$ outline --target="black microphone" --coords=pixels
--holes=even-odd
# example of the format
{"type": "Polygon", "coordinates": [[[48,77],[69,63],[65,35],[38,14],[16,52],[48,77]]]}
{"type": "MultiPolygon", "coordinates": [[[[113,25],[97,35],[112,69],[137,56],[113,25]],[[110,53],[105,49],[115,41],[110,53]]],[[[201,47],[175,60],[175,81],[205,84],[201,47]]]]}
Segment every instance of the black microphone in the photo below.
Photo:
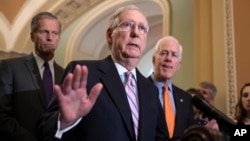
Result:
{"type": "Polygon", "coordinates": [[[221,127],[225,129],[231,129],[229,128],[233,125],[236,125],[236,123],[231,119],[223,113],[217,109],[212,105],[210,104],[204,99],[199,96],[195,96],[197,95],[193,96],[192,101],[193,105],[201,111],[206,114],[210,117],[215,119],[219,125],[219,127],[221,127]]]}

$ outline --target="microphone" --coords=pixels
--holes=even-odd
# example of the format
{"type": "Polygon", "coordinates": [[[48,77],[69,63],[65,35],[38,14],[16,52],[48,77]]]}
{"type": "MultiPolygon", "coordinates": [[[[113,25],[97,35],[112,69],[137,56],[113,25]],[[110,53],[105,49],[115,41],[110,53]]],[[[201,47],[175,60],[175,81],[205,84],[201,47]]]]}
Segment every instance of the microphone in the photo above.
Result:
{"type": "Polygon", "coordinates": [[[221,128],[222,125],[222,128],[227,129],[231,129],[229,128],[233,125],[236,125],[236,123],[231,119],[223,113],[217,109],[212,105],[210,104],[204,99],[199,96],[195,96],[197,95],[193,96],[192,101],[193,105],[196,107],[201,111],[206,114],[210,117],[215,119],[221,128]]]}

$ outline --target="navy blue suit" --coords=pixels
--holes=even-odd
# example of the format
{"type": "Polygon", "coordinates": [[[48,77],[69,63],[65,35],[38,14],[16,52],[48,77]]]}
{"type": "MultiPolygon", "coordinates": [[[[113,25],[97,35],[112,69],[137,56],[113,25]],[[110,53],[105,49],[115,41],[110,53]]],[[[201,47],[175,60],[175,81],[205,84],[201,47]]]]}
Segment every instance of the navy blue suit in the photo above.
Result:
{"type": "MultiPolygon", "coordinates": [[[[87,91],[89,92],[94,85],[99,82],[103,83],[103,88],[93,108],[88,115],[82,118],[82,119],[78,125],[63,135],[61,140],[74,141],[135,141],[135,138],[131,113],[124,87],[113,61],[110,56],[103,60],[93,61],[74,61],[70,63],[66,69],[65,75],[73,70],[76,64],[85,65],[88,67],[88,76],[87,91]]],[[[158,98],[156,94],[158,89],[136,70],[138,91],[139,105],[140,112],[138,141],[162,141],[167,140],[166,127],[164,120],[164,115],[158,98]]],[[[38,133],[43,140],[49,140],[55,135],[58,113],[58,106],[56,100],[48,109],[46,113],[43,116],[40,123],[38,133]]]]}
{"type": "MultiPolygon", "coordinates": [[[[174,133],[172,138],[170,139],[172,140],[176,140],[181,137],[186,129],[191,126],[194,125],[194,117],[192,103],[192,99],[191,95],[179,88],[174,85],[172,85],[173,96],[175,104],[176,111],[175,124],[174,133]]],[[[153,83],[151,76],[149,76],[148,79],[153,83]]],[[[160,94],[156,93],[157,96],[160,94]]]]}

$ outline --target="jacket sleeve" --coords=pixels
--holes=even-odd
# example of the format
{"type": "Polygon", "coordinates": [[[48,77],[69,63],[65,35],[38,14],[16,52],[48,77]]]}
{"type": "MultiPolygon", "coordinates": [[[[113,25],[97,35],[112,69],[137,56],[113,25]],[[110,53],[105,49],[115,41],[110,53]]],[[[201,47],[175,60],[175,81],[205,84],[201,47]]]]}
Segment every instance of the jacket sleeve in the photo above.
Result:
{"type": "Polygon", "coordinates": [[[23,141],[32,140],[36,140],[34,135],[30,132],[21,126],[15,118],[12,112],[12,98],[11,94],[7,94],[9,95],[1,95],[0,98],[0,135],[0,139],[7,140],[16,140],[23,141]]]}
{"type": "Polygon", "coordinates": [[[9,65],[5,60],[1,60],[3,61],[0,61],[0,95],[9,94],[11,94],[13,90],[13,86],[11,85],[13,85],[12,81],[13,83],[13,78],[10,66],[9,65]]]}

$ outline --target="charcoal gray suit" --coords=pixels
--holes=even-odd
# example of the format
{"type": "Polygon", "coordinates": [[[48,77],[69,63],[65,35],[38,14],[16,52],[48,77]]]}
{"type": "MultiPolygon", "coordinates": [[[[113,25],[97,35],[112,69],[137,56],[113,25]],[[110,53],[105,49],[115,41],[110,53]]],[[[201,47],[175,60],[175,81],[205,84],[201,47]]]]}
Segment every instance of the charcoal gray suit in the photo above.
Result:
{"type": "MultiPolygon", "coordinates": [[[[43,90],[43,85],[41,77],[33,54],[32,54],[22,57],[3,60],[0,63],[0,141],[36,141],[35,133],[36,127],[37,122],[41,114],[46,110],[47,104],[43,90]]],[[[60,83],[63,73],[64,69],[60,66],[54,62],[55,83],[60,83]]]]}

